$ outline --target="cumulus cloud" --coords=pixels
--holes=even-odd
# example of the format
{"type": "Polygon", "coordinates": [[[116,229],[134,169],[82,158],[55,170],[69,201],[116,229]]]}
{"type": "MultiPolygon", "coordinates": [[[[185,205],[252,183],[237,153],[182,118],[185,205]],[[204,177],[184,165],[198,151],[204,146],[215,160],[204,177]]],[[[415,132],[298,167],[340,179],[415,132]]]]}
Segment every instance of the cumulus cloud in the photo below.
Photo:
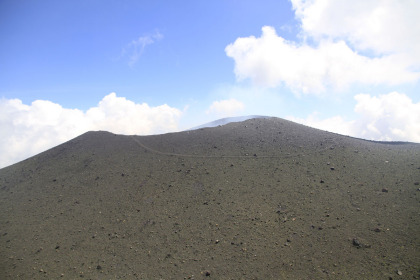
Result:
{"type": "Polygon", "coordinates": [[[259,86],[274,87],[284,84],[296,92],[320,94],[330,87],[335,90],[342,90],[355,83],[362,84],[383,84],[394,85],[409,82],[414,82],[420,78],[420,73],[411,71],[411,61],[397,54],[387,56],[370,58],[359,54],[351,49],[344,41],[338,41],[324,40],[314,47],[304,43],[298,44],[287,40],[277,35],[274,28],[266,26],[262,28],[262,35],[259,39],[253,36],[245,38],[238,38],[234,43],[227,46],[225,50],[227,55],[235,60],[235,74],[239,80],[249,78],[259,86]]]}
{"type": "Polygon", "coordinates": [[[250,79],[257,85],[268,87],[276,87],[283,84],[297,93],[311,93],[318,94],[330,89],[334,91],[341,91],[353,84],[378,85],[378,84],[395,85],[418,81],[420,77],[420,27],[416,11],[420,10],[420,2],[391,0],[387,1],[373,0],[354,1],[342,0],[292,0],[292,5],[301,28],[299,42],[288,41],[278,35],[273,27],[268,26],[262,27],[262,35],[258,38],[254,36],[239,38],[225,48],[226,55],[235,60],[235,74],[239,80],[250,79]]]}
{"type": "Polygon", "coordinates": [[[147,46],[152,44],[162,39],[163,35],[157,31],[154,34],[145,36],[142,36],[131,42],[122,50],[122,55],[128,57],[128,63],[130,67],[134,66],[137,62],[143,53],[146,47],[147,46]]]}
{"type": "Polygon", "coordinates": [[[214,101],[206,112],[208,114],[214,114],[218,117],[228,117],[233,116],[240,112],[244,110],[245,107],[243,103],[233,98],[229,99],[217,101],[214,101]]]}
{"type": "Polygon", "coordinates": [[[117,97],[115,93],[111,93],[103,98],[96,107],[92,107],[85,112],[81,110],[64,108],[60,105],[46,100],[36,100],[30,105],[23,104],[20,99],[0,99],[0,155],[0,168],[28,157],[50,148],[90,130],[104,130],[120,134],[139,134],[143,135],[160,133],[178,130],[178,122],[182,111],[167,105],[152,107],[145,103],[139,104],[122,97],[117,97]]]}
{"type": "Polygon", "coordinates": [[[360,94],[355,96],[357,103],[354,111],[360,115],[360,119],[356,127],[359,135],[364,138],[380,140],[402,140],[420,142],[420,102],[414,103],[409,97],[404,94],[396,92],[393,92],[377,97],[366,94],[360,94]]]}
{"type": "Polygon", "coordinates": [[[370,140],[389,141],[410,141],[420,143],[420,102],[414,103],[406,94],[395,92],[381,95],[377,97],[366,94],[359,94],[355,96],[356,104],[354,110],[358,116],[356,120],[348,121],[339,116],[335,116],[327,119],[320,119],[317,113],[313,113],[305,119],[289,116],[288,119],[297,122],[313,127],[328,131],[370,140]]]}
{"type": "Polygon", "coordinates": [[[381,0],[363,0],[359,1],[337,0],[308,1],[306,0],[291,0],[296,17],[301,22],[302,34],[320,40],[323,38],[345,39],[358,50],[367,50],[372,51],[377,54],[406,53],[419,64],[420,59],[420,26],[418,23],[418,12],[420,9],[420,2],[416,0],[389,0],[385,1],[381,0]]]}

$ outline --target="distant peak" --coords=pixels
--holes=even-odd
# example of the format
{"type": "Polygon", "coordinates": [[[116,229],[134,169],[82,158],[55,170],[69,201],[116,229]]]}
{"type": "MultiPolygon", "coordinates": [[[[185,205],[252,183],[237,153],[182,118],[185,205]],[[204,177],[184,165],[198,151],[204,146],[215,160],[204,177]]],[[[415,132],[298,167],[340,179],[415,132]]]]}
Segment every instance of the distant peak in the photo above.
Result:
{"type": "Polygon", "coordinates": [[[194,130],[204,128],[214,127],[221,126],[234,122],[240,122],[245,121],[250,119],[254,119],[265,118],[263,119],[271,118],[270,116],[252,115],[250,115],[248,116],[229,117],[220,119],[207,123],[188,129],[189,130],[194,130]]]}

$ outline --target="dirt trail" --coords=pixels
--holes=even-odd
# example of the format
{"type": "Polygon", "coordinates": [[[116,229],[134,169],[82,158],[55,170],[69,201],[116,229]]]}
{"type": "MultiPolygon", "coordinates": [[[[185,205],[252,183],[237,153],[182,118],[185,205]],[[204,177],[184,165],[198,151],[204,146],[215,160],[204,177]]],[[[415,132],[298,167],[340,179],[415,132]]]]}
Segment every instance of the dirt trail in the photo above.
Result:
{"type": "MultiPolygon", "coordinates": [[[[181,157],[198,158],[256,158],[254,157],[263,158],[292,158],[302,156],[302,154],[291,155],[254,155],[202,155],[186,154],[176,153],[172,153],[159,151],[150,147],[146,146],[133,136],[132,139],[141,147],[149,151],[160,155],[171,156],[181,157]]],[[[313,155],[318,154],[329,149],[330,149],[331,145],[322,149],[315,151],[311,153],[307,153],[304,155],[313,155]]],[[[335,145],[335,143],[334,139],[331,140],[333,141],[335,145]]]]}

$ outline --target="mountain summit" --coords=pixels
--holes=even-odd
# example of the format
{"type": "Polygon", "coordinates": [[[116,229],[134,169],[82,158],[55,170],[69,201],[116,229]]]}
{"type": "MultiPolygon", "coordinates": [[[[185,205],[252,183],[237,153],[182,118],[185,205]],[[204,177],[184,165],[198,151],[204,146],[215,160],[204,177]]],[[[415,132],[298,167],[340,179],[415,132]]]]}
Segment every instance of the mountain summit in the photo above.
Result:
{"type": "Polygon", "coordinates": [[[407,279],[418,277],[420,234],[419,202],[420,162],[420,145],[408,143],[377,143],[326,132],[276,118],[261,118],[229,123],[224,126],[151,136],[125,136],[104,132],[89,132],[34,157],[0,170],[0,259],[0,279],[11,279],[276,279],[395,279],[401,276],[407,279]]]}
{"type": "Polygon", "coordinates": [[[267,118],[271,118],[267,116],[252,115],[250,115],[248,116],[229,117],[220,119],[194,127],[188,130],[193,130],[203,128],[220,126],[228,124],[234,122],[240,122],[245,121],[250,119],[267,118]]]}

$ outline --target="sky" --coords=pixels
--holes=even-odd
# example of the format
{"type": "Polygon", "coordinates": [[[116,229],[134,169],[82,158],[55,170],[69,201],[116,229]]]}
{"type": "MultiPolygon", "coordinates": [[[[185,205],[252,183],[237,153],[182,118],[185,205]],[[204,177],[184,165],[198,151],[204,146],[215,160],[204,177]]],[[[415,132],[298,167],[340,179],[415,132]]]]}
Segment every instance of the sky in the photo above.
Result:
{"type": "Polygon", "coordinates": [[[261,115],[278,117],[336,133],[371,140],[420,142],[420,0],[219,0],[207,1],[193,0],[175,1],[145,0],[87,0],[57,1],[1,0],[0,8],[0,168],[13,164],[92,130],[104,130],[119,134],[147,135],[181,131],[221,118],[248,115],[261,115]]]}

